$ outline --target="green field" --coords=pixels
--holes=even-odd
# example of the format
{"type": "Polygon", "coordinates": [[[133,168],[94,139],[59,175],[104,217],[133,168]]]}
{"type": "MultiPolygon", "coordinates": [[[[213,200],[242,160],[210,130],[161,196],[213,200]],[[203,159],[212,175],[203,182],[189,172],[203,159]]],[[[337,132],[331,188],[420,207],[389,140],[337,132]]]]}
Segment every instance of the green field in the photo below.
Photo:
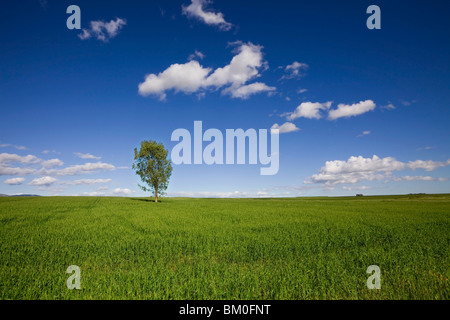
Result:
{"type": "Polygon", "coordinates": [[[158,204],[143,198],[83,197],[0,197],[1,258],[0,263],[0,299],[449,299],[450,195],[403,196],[267,199],[205,199],[167,198],[158,204]],[[378,265],[381,269],[381,290],[369,290],[366,286],[368,265],[378,265]],[[78,265],[81,270],[81,290],[69,290],[66,286],[68,265],[78,265]]]}

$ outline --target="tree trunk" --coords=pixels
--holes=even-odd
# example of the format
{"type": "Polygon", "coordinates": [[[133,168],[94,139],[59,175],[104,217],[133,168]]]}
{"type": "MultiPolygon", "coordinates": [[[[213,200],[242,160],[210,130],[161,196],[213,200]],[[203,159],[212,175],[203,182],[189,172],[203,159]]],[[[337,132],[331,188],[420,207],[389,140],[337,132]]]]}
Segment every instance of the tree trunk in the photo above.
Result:
{"type": "Polygon", "coordinates": [[[158,201],[158,193],[156,189],[155,191],[155,203],[159,202],[158,201]]]}

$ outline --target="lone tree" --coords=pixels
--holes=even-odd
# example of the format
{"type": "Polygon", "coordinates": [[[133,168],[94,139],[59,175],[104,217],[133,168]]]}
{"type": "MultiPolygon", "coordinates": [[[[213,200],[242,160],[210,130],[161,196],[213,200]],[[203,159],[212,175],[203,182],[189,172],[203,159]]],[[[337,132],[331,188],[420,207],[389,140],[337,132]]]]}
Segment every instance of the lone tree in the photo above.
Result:
{"type": "Polygon", "coordinates": [[[134,149],[135,154],[134,159],[133,168],[140,177],[142,182],[143,182],[149,186],[145,186],[139,185],[140,188],[145,191],[151,191],[155,197],[155,202],[158,202],[158,195],[162,195],[167,188],[172,171],[171,161],[167,159],[168,151],[164,148],[163,144],[152,140],[147,141],[142,141],[140,150],[134,149]]]}

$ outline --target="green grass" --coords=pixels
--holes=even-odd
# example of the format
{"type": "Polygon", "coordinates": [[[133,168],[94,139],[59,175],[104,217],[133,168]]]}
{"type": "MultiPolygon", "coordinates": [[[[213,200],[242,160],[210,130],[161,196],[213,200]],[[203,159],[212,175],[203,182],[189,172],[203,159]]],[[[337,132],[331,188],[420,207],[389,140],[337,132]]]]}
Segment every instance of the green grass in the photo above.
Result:
{"type": "Polygon", "coordinates": [[[0,299],[449,299],[449,267],[450,195],[369,197],[272,199],[203,199],[169,198],[157,203],[140,198],[72,197],[0,197],[0,299]],[[381,269],[381,290],[369,290],[366,286],[368,265],[378,265],[381,269]],[[78,265],[81,270],[81,290],[69,290],[66,286],[68,265],[78,265]]]}

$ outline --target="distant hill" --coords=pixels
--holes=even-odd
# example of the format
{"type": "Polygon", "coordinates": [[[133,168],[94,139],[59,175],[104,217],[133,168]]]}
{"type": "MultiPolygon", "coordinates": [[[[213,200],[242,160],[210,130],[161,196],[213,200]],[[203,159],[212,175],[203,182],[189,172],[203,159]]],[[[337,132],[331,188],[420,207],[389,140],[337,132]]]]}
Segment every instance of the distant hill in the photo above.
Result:
{"type": "Polygon", "coordinates": [[[0,197],[40,197],[40,195],[30,194],[24,194],[12,195],[0,194],[0,197]]]}

